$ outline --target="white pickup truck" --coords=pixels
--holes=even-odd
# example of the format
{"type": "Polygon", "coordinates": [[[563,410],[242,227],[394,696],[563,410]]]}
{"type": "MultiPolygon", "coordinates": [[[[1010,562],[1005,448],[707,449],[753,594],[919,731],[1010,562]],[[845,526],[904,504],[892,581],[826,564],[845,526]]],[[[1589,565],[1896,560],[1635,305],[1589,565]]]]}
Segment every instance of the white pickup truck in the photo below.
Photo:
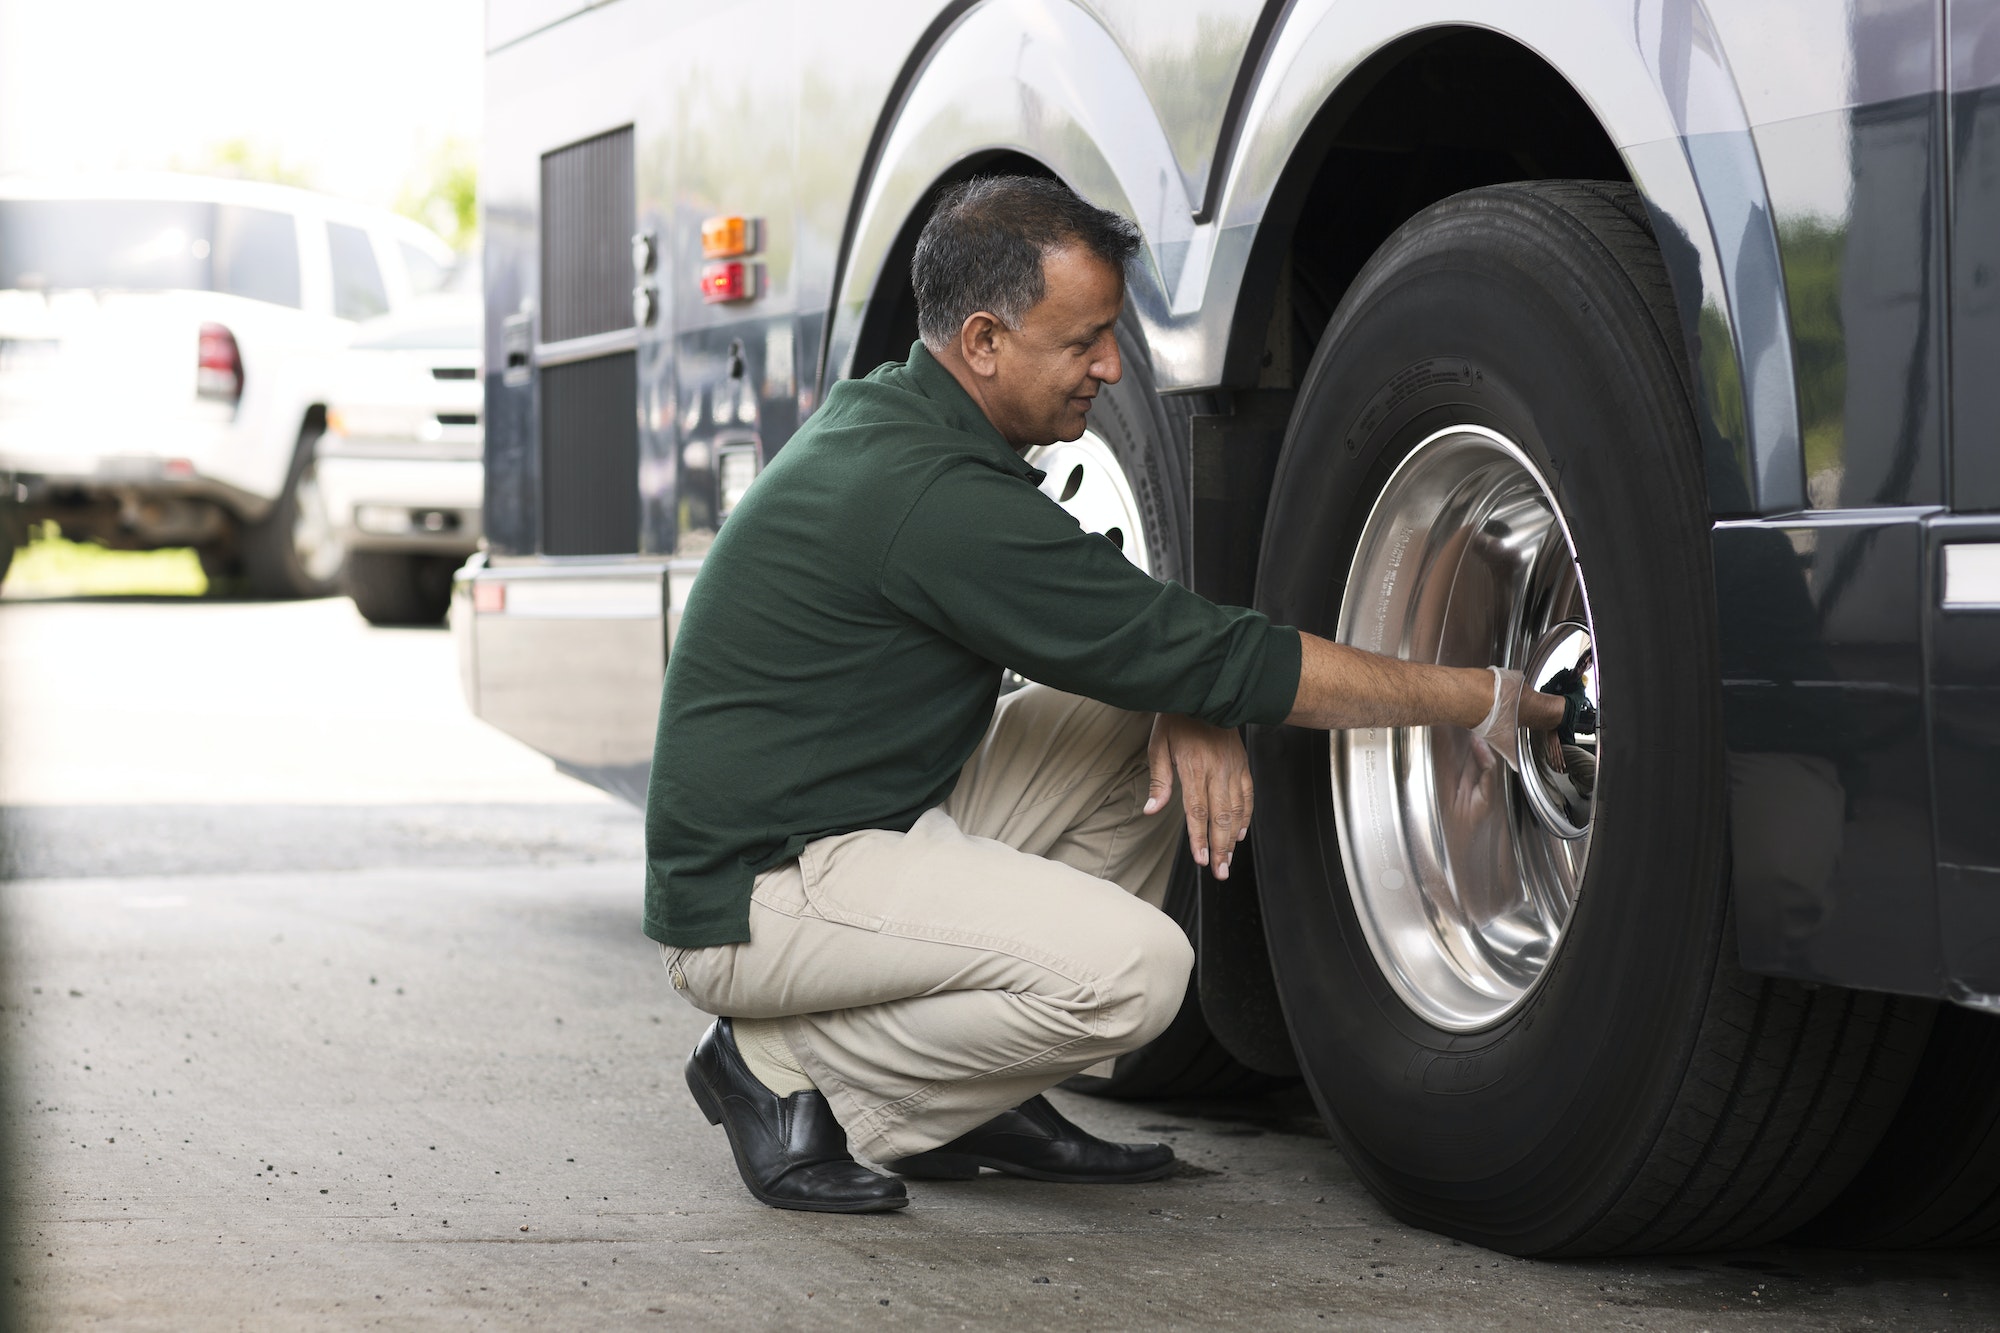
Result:
{"type": "Polygon", "coordinates": [[[346,345],[356,322],[398,310],[445,280],[453,254],[439,237],[408,219],[298,189],[182,175],[121,173],[91,178],[0,177],[0,501],[5,501],[0,568],[34,525],[53,520],[65,536],[120,549],[195,548],[212,583],[266,596],[321,596],[336,591],[345,550],[322,502],[314,471],[314,443],[324,429],[326,355],[346,345]]]}
{"type": "Polygon", "coordinates": [[[316,443],[316,469],[325,509],[347,556],[343,583],[361,614],[374,625],[441,624],[447,618],[454,571],[480,546],[483,482],[480,362],[482,300],[478,289],[479,265],[476,253],[463,259],[448,290],[360,326],[330,377],[326,431],[316,443]]]}

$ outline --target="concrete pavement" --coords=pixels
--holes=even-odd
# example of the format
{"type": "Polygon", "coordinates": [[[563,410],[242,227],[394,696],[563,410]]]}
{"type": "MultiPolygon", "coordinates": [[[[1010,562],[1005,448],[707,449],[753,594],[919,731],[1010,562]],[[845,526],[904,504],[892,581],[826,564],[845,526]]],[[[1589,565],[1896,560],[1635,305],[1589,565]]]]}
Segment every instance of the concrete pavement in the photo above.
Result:
{"type": "Polygon", "coordinates": [[[6,887],[14,1209],[7,1221],[28,1327],[146,1329],[944,1327],[1495,1329],[1981,1329],[2000,1323],[2000,1280],[1992,1254],[1868,1256],[1800,1250],[1594,1264],[1520,1262],[1394,1224],[1358,1186],[1297,1093],[1232,1105],[1119,1104],[1059,1094],[1063,1109],[1098,1133],[1173,1141],[1185,1169],[1153,1186],[1068,1188],[1014,1181],[914,1182],[907,1212],[860,1219],[785,1213],[755,1205],[680,1082],[680,1062],[705,1019],[677,1000],[638,930],[637,820],[463,715],[444,635],[367,630],[343,602],[278,605],[108,603],[0,606],[0,727],[22,879],[6,887]],[[315,683],[283,699],[235,675],[155,668],[164,656],[194,653],[315,683]],[[95,660],[124,644],[125,676],[95,660]]]}

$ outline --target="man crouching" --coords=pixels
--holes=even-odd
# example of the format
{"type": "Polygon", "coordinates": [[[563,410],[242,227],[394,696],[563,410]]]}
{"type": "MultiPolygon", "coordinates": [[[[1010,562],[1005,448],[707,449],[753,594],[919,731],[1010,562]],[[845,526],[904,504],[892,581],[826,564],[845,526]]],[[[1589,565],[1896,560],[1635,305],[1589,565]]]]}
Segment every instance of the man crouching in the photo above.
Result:
{"type": "Polygon", "coordinates": [[[949,190],[922,231],[913,263],[921,339],[904,362],[837,385],[746,494],[717,538],[689,597],[668,668],[648,802],[645,932],[659,943],[673,986],[716,1020],[688,1059],[687,1083],[705,1115],[724,1127],[747,1188],[771,1206],[831,1212],[879,1211],[907,1203],[904,1183],[861,1166],[851,1148],[905,1177],[971,1177],[984,1167],[1039,1180],[1081,1183],[1154,1180],[1173,1169],[1171,1148],[1102,1142],[1064,1119],[1040,1094],[1069,1075],[1150,1042],[1178,1012],[1194,956],[1185,935],[1159,908],[1183,827],[1197,862],[1221,879],[1248,825],[1254,797],[1238,727],[1248,722],[1327,728],[1449,724],[1473,728],[1513,763],[1521,726],[1556,727],[1564,700],[1523,692],[1519,673],[1404,663],[1331,643],[1148,577],[1044,494],[1024,451],[1083,434],[1096,393],[1121,377],[1116,332],[1137,229],[1051,181],[1003,176],[949,190]],[[997,699],[1004,668],[1039,682],[997,699]]]}

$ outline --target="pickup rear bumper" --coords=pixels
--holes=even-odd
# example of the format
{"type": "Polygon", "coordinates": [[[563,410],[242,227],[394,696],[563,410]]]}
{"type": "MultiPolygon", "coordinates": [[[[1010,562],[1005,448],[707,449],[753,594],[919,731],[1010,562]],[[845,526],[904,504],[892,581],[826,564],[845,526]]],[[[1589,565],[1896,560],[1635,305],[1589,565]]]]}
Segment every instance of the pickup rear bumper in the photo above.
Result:
{"type": "Polygon", "coordinates": [[[231,519],[254,523],[270,511],[272,500],[174,464],[185,460],[135,457],[99,459],[91,471],[57,472],[10,471],[0,466],[0,485],[22,525],[55,520],[73,537],[95,540],[114,549],[149,549],[165,546],[198,545],[225,537],[231,519]]]}

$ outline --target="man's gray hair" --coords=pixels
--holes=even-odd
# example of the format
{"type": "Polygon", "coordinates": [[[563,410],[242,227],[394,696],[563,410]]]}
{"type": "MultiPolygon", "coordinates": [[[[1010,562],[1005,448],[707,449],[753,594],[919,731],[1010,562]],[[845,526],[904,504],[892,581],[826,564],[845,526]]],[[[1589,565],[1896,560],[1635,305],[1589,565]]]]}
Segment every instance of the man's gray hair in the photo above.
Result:
{"type": "Polygon", "coordinates": [[[1009,327],[1017,327],[1025,314],[1045,296],[1042,261],[1050,252],[1078,245],[1108,263],[1122,275],[1142,240],[1136,225],[1120,214],[1092,206],[1059,181],[1023,176],[978,177],[945,190],[917,240],[912,268],[920,337],[935,354],[956,339],[967,317],[984,310],[1009,327]]]}

